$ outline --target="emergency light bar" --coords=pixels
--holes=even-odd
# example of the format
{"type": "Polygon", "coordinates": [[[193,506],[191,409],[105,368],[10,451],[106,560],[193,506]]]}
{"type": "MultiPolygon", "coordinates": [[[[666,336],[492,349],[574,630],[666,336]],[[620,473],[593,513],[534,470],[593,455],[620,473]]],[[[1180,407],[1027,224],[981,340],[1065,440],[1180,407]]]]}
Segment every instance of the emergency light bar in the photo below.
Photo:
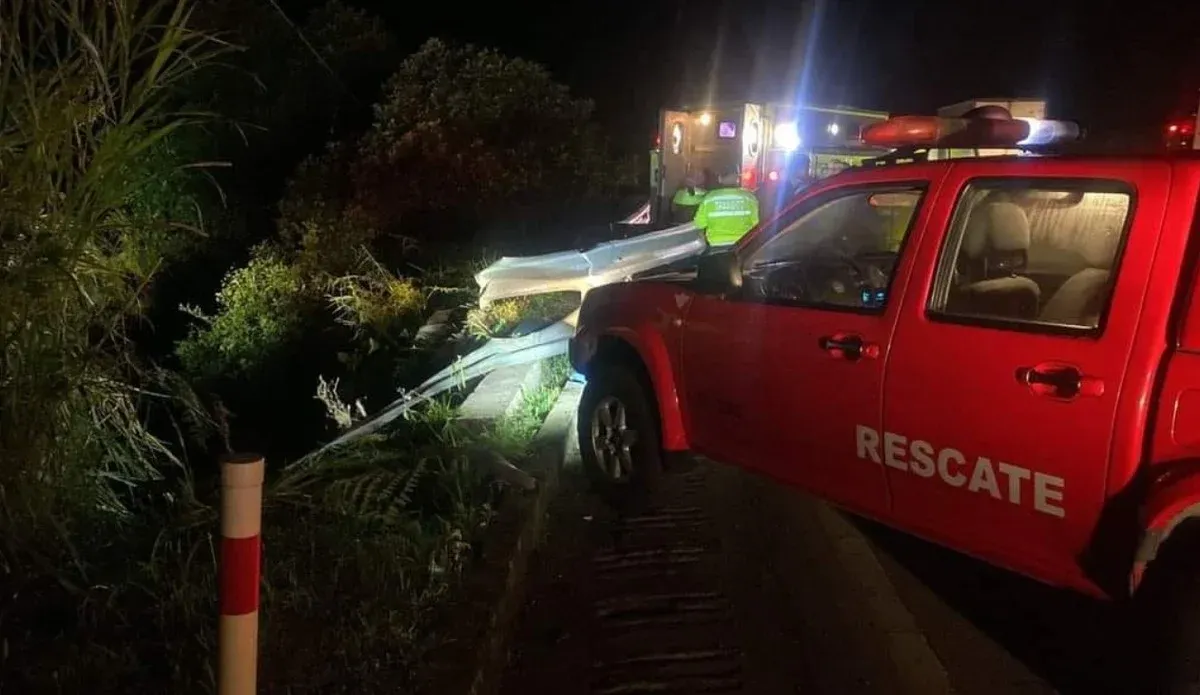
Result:
{"type": "Polygon", "coordinates": [[[1027,118],[1013,118],[1005,108],[996,106],[976,108],[958,119],[933,116],[896,116],[881,122],[868,125],[861,130],[860,139],[866,145],[893,149],[927,147],[952,148],[1014,148],[1030,146],[1041,146],[1078,140],[1082,138],[1082,129],[1076,122],[1027,118]]]}

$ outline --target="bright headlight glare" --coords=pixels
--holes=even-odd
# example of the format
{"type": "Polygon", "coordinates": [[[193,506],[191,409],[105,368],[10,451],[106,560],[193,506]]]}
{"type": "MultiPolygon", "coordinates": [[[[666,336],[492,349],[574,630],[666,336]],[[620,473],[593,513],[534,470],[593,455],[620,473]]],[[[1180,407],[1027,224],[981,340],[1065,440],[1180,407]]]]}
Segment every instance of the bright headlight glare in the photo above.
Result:
{"type": "Polygon", "coordinates": [[[776,125],[774,132],[774,141],[775,145],[789,152],[799,148],[801,140],[798,130],[798,125],[794,122],[784,122],[776,125]]]}

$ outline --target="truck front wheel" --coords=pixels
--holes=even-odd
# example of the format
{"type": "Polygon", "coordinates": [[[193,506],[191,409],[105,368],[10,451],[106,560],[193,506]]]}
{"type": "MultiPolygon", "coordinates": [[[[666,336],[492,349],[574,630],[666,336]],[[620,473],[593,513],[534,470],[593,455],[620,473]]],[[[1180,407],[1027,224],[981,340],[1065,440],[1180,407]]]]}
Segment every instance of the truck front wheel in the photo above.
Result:
{"type": "Polygon", "coordinates": [[[1200,525],[1193,523],[1189,528],[1176,531],[1179,536],[1187,534],[1189,538],[1173,538],[1151,564],[1134,604],[1137,618],[1143,629],[1134,631],[1136,643],[1135,650],[1143,651],[1139,660],[1143,677],[1150,675],[1152,686],[1148,691],[1160,695],[1200,695],[1200,560],[1196,552],[1200,525]]]}
{"type": "Polygon", "coordinates": [[[650,394],[636,371],[621,363],[598,365],[590,376],[581,398],[577,421],[581,458],[586,472],[600,491],[614,501],[625,502],[653,488],[660,478],[662,470],[662,456],[659,438],[659,424],[650,394]]]}

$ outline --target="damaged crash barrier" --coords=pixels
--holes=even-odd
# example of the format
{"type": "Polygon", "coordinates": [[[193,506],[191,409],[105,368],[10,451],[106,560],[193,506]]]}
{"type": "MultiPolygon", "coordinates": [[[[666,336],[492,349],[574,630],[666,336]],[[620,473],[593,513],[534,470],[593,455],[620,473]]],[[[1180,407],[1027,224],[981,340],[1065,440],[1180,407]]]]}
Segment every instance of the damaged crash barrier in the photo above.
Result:
{"type": "Polygon", "coordinates": [[[690,223],[621,240],[602,243],[584,251],[569,251],[526,257],[504,257],[474,276],[481,290],[480,307],[486,307],[496,300],[558,292],[578,292],[582,298],[594,287],[625,281],[636,274],[700,255],[706,247],[703,231],[690,223]]]}
{"type": "MultiPolygon", "coordinates": [[[[561,292],[578,292],[581,300],[594,287],[628,280],[637,274],[701,255],[707,247],[702,230],[690,223],[626,239],[602,243],[584,251],[568,251],[528,257],[504,257],[474,276],[481,290],[479,304],[483,308],[498,300],[561,292]]],[[[378,430],[397,419],[410,409],[443,393],[503,367],[526,364],[567,353],[578,316],[577,310],[561,320],[523,336],[492,338],[479,348],[461,357],[414,388],[406,392],[375,415],[304,457],[301,462],[378,430]]]]}

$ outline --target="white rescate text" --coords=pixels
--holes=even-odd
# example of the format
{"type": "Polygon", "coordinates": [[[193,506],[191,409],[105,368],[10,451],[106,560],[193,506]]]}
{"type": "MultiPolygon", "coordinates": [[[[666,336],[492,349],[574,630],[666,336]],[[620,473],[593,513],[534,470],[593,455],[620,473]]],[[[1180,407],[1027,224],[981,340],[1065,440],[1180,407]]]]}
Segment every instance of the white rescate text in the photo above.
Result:
{"type": "Polygon", "coordinates": [[[866,426],[856,425],[856,454],[858,458],[926,478],[936,478],[946,485],[989,496],[1019,506],[1029,505],[1037,512],[1060,518],[1066,517],[1063,502],[1065,490],[1065,479],[983,456],[970,458],[954,448],[939,448],[926,441],[907,438],[901,435],[884,431],[881,437],[879,432],[866,426]]]}

